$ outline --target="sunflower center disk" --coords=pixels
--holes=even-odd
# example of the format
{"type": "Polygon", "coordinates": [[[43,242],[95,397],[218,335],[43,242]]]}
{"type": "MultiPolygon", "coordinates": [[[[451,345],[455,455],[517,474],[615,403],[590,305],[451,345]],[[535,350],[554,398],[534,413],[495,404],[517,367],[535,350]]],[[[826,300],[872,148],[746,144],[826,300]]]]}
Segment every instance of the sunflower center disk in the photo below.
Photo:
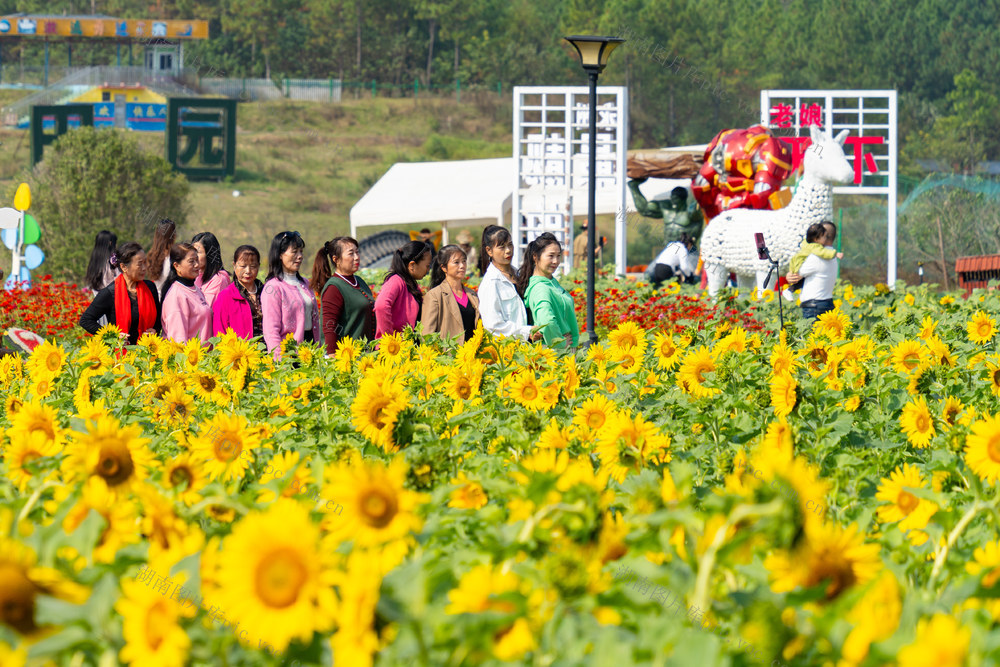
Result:
{"type": "Polygon", "coordinates": [[[8,625],[23,634],[29,633],[35,629],[34,618],[34,596],[37,590],[21,569],[13,565],[0,565],[0,621],[8,625]]]}
{"type": "Polygon", "coordinates": [[[285,608],[295,603],[307,579],[307,571],[301,559],[296,553],[288,549],[280,549],[266,555],[261,561],[257,569],[256,586],[258,595],[269,606],[275,608],[285,608]]]}
{"type": "Polygon", "coordinates": [[[378,528],[384,528],[389,524],[397,513],[398,507],[395,496],[380,489],[370,489],[364,496],[361,503],[361,510],[363,519],[368,525],[378,528]]]}
{"type": "Polygon", "coordinates": [[[919,504],[919,500],[912,494],[905,491],[901,491],[897,499],[897,504],[901,511],[909,515],[919,504]]]}
{"type": "Polygon", "coordinates": [[[128,480],[134,472],[134,465],[130,454],[126,446],[121,443],[112,443],[102,447],[99,460],[97,466],[96,473],[102,477],[109,486],[116,486],[128,480]]]}

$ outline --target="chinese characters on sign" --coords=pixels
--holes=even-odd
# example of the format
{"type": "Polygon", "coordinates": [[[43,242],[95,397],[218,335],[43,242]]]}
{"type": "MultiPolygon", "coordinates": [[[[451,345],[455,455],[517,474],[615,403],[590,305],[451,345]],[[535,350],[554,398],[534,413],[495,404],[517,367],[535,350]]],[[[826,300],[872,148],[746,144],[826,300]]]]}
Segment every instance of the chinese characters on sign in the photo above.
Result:
{"type": "MultiPolygon", "coordinates": [[[[514,150],[516,165],[516,176],[512,218],[516,259],[520,258],[524,247],[542,233],[551,231],[567,251],[572,252],[573,215],[585,215],[589,174],[589,100],[587,87],[516,87],[514,92],[515,106],[514,150]]],[[[612,210],[624,210],[627,103],[624,87],[599,87],[597,101],[596,163],[595,176],[598,201],[614,202],[612,210]]],[[[563,264],[563,270],[568,270],[574,258],[570,255],[563,264]]],[[[617,225],[624,227],[623,215],[617,225]]]]}
{"type": "Polygon", "coordinates": [[[58,137],[67,132],[73,120],[77,119],[75,125],[94,126],[94,106],[90,104],[69,104],[65,105],[35,105],[31,109],[30,136],[32,167],[42,160],[45,146],[54,142],[58,137]],[[50,133],[44,131],[44,124],[48,118],[52,118],[54,132],[50,133]]]}
{"type": "Polygon", "coordinates": [[[887,284],[894,285],[896,280],[897,106],[896,90],[763,90],[761,94],[761,124],[773,130],[783,130],[795,136],[780,137],[792,147],[793,169],[798,168],[810,143],[809,130],[812,125],[834,135],[845,129],[850,132],[843,146],[845,155],[854,167],[853,183],[833,188],[835,193],[886,195],[887,199],[888,232],[887,237],[887,284]]]}
{"type": "MultiPolygon", "coordinates": [[[[766,127],[773,129],[795,129],[795,136],[782,136],[782,140],[791,145],[793,170],[800,166],[806,150],[812,144],[807,131],[811,125],[826,130],[827,118],[827,105],[823,102],[800,101],[796,103],[777,101],[772,97],[768,107],[766,127]],[[799,136],[799,132],[804,132],[804,136],[799,136]]],[[[884,132],[849,136],[845,142],[845,152],[854,165],[854,185],[862,185],[865,173],[875,176],[885,175],[888,167],[887,137],[884,132]],[[867,146],[885,147],[876,154],[867,146]],[[879,160],[884,164],[880,169],[879,160]]],[[[875,127],[866,126],[861,120],[852,122],[853,118],[844,122],[834,123],[836,131],[846,128],[852,130],[852,135],[863,130],[887,129],[887,124],[884,120],[875,127]]],[[[847,114],[852,114],[860,120],[866,113],[888,115],[884,108],[879,110],[858,108],[846,109],[831,107],[832,114],[839,118],[847,114]]]]}
{"type": "Polygon", "coordinates": [[[168,99],[166,130],[167,160],[173,168],[191,178],[221,178],[235,175],[236,136],[236,100],[201,98],[179,98],[173,97],[168,99]]]}
{"type": "Polygon", "coordinates": [[[176,20],[110,19],[45,18],[41,19],[12,16],[0,17],[0,37],[20,37],[27,36],[49,38],[54,37],[106,37],[111,38],[150,37],[176,39],[208,39],[208,20],[176,20]]]}

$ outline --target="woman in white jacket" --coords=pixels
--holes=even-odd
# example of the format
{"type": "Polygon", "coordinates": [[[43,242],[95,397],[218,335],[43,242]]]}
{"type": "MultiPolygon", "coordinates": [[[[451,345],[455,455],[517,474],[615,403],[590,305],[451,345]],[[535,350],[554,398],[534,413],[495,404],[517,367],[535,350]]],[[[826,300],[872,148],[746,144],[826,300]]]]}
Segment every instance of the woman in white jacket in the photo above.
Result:
{"type": "Polygon", "coordinates": [[[513,254],[513,242],[509,231],[497,225],[490,225],[483,231],[479,267],[483,277],[477,291],[480,302],[479,309],[484,328],[494,334],[505,336],[515,336],[525,340],[536,341],[542,338],[542,333],[528,324],[526,308],[514,282],[514,272],[511,266],[513,254]]]}

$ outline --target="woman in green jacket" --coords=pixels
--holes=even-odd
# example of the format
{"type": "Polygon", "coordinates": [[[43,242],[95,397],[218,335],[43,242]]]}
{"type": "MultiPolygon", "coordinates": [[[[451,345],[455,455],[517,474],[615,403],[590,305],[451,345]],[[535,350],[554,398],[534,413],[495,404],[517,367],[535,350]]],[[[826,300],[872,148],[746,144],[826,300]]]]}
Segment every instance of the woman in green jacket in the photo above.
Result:
{"type": "Polygon", "coordinates": [[[572,297],[553,276],[562,261],[562,248],[555,236],[547,232],[538,236],[528,247],[517,277],[518,287],[524,295],[526,304],[532,314],[534,326],[541,327],[545,344],[561,349],[574,349],[579,344],[579,330],[572,297]]]}

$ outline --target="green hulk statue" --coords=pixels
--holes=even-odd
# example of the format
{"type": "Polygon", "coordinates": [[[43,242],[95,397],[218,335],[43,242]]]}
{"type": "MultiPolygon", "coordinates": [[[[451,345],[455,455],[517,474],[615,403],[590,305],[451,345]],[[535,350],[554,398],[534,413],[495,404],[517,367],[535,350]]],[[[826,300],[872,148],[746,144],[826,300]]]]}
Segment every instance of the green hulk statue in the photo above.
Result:
{"type": "Polygon", "coordinates": [[[637,210],[643,216],[653,218],[662,218],[664,222],[664,245],[680,240],[681,235],[685,233],[697,243],[702,232],[703,218],[699,207],[695,206],[689,207],[686,187],[677,187],[673,189],[669,200],[648,201],[640,192],[639,185],[647,180],[646,178],[637,178],[628,181],[627,185],[632,194],[633,200],[637,210]]]}

